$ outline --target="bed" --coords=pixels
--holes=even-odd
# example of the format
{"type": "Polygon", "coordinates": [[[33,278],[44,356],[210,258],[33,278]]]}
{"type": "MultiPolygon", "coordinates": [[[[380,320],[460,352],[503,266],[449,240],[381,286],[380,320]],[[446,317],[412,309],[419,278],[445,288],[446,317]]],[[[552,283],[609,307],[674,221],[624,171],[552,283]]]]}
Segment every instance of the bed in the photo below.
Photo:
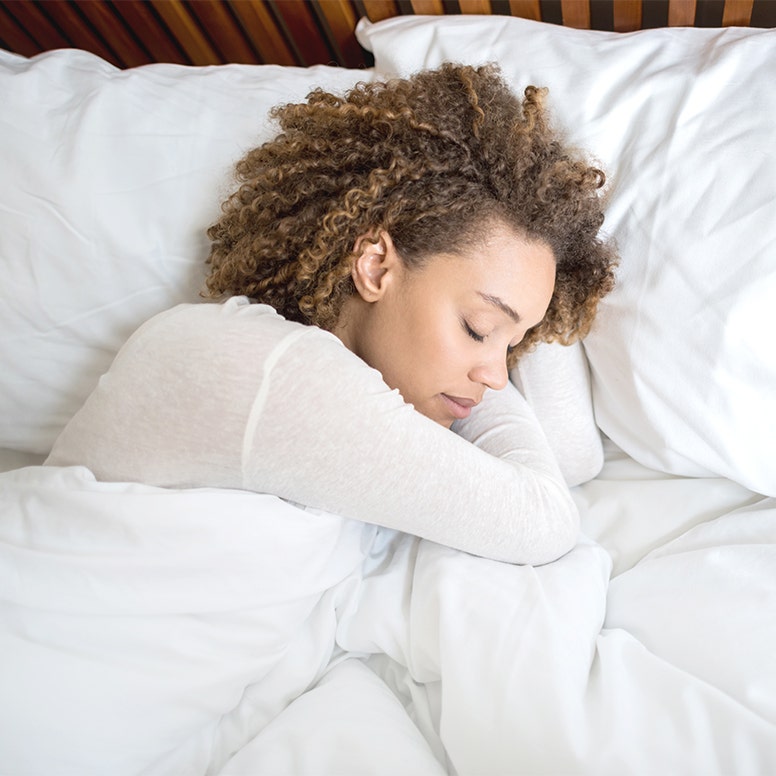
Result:
{"type": "Polygon", "coordinates": [[[776,772],[776,351],[772,338],[776,290],[776,21],[768,1],[740,2],[333,3],[4,3],[0,8],[0,176],[0,580],[0,774],[458,774],[764,775],[776,772]],[[230,186],[231,163],[272,132],[268,109],[320,86],[340,92],[357,82],[408,73],[446,61],[497,62],[516,91],[528,84],[548,86],[552,115],[571,141],[589,149],[609,173],[606,230],[619,245],[618,281],[583,346],[591,380],[577,387],[587,395],[606,450],[602,472],[572,490],[583,518],[576,549],[545,567],[515,566],[471,556],[424,540],[291,505],[270,495],[219,489],[164,490],[139,483],[99,483],[87,468],[42,466],[53,443],[133,330],[156,312],[199,297],[207,252],[206,230],[230,186]],[[207,29],[207,10],[220,9],[247,35],[248,19],[270,18],[257,41],[213,61],[182,58],[192,39],[178,36],[175,60],[140,19],[191,19],[190,36],[207,29]],[[293,59],[305,47],[322,52],[323,63],[293,59]],[[114,58],[133,44],[147,59],[114,58]]]}

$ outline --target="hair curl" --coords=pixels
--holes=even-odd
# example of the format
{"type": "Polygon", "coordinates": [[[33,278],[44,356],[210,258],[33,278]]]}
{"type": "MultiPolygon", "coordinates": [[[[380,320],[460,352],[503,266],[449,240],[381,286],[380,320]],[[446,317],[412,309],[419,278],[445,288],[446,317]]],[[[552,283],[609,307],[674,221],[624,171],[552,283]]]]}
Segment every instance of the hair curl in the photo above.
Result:
{"type": "Polygon", "coordinates": [[[358,84],[342,97],[315,89],[304,103],[278,106],[271,112],[282,133],[250,152],[236,166],[239,188],[222,204],[222,216],[207,232],[212,241],[207,293],[212,298],[239,293],[268,304],[289,319],[333,329],[345,300],[356,291],[350,277],[356,240],[381,228],[388,232],[407,267],[418,267],[433,254],[466,250],[483,240],[489,226],[499,220],[527,238],[546,242],[556,258],[556,286],[544,321],[529,331],[509,362],[541,340],[571,343],[589,332],[599,300],[614,286],[614,248],[598,236],[604,219],[601,192],[606,176],[563,143],[551,126],[543,104],[546,90],[528,86],[521,101],[507,86],[495,65],[476,67],[447,64],[405,79],[358,84]]]}

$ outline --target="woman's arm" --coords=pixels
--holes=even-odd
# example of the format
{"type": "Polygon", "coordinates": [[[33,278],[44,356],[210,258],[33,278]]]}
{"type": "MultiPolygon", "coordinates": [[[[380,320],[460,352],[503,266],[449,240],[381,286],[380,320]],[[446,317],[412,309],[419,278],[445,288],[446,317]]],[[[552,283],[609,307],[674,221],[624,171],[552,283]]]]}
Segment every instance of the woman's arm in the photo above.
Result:
{"type": "Polygon", "coordinates": [[[603,464],[603,447],[600,433],[595,421],[592,402],[589,368],[581,343],[567,345],[542,343],[520,360],[510,373],[511,380],[525,397],[538,420],[558,461],[567,484],[572,487],[593,479],[600,471],[603,464]]]}
{"type": "Polygon", "coordinates": [[[578,527],[578,513],[534,414],[514,388],[489,393],[459,430],[474,444],[418,413],[372,369],[329,333],[285,321],[269,308],[235,299],[222,304],[180,306],[149,321],[129,340],[82,409],[70,420],[46,462],[51,465],[86,464],[103,481],[137,481],[165,487],[215,487],[242,488],[276,495],[296,503],[407,532],[478,555],[516,563],[539,564],[554,560],[575,545],[578,527]]]}
{"type": "Polygon", "coordinates": [[[296,502],[403,531],[479,555],[514,563],[539,564],[554,560],[572,548],[578,533],[578,512],[540,426],[526,402],[513,386],[498,392],[489,391],[469,419],[455,424],[456,435],[416,412],[372,370],[331,335],[312,330],[277,360],[258,418],[250,432],[244,463],[245,487],[273,492],[296,502]]]}

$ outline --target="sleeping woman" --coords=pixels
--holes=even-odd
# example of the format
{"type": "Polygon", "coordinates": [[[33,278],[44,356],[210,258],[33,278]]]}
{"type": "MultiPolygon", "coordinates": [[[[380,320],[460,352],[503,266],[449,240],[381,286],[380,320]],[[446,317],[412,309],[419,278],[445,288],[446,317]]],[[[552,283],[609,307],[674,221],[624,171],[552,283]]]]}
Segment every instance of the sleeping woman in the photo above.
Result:
{"type": "MultiPolygon", "coordinates": [[[[493,67],[445,66],[404,79],[358,85],[343,97],[315,90],[304,103],[275,108],[281,134],[247,154],[237,165],[238,186],[209,232],[212,241],[206,303],[180,305],[149,320],[129,339],[86,403],[59,436],[47,464],[86,464],[99,480],[140,482],[170,488],[221,486],[272,494],[297,504],[404,531],[475,554],[513,563],[544,564],[571,550],[577,538],[579,516],[567,484],[537,417],[508,377],[520,357],[542,341],[574,342],[589,330],[600,298],[613,286],[614,251],[600,236],[603,174],[566,146],[548,124],[541,91],[530,86],[519,100],[493,67]]],[[[555,379],[551,371],[544,379],[550,397],[555,379]]],[[[582,447],[573,452],[584,462],[591,453],[582,447]]]]}

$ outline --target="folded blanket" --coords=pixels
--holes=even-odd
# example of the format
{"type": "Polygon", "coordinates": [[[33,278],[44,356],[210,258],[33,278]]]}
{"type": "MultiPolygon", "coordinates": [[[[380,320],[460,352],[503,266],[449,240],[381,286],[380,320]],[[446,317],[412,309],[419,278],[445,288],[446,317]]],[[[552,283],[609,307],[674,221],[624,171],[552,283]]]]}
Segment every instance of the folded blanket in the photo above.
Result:
{"type": "Polygon", "coordinates": [[[308,513],[271,496],[224,490],[173,491],[139,485],[98,483],[85,468],[34,467],[3,474],[1,552],[4,627],[0,639],[3,702],[0,711],[0,772],[78,774],[205,773],[213,757],[226,757],[244,742],[233,718],[224,733],[219,730],[223,716],[250,707],[250,735],[322,675],[333,650],[336,619],[332,595],[341,581],[361,569],[363,540],[373,529],[332,516],[308,513]],[[243,696],[253,685],[262,688],[259,696],[243,696]]]}

